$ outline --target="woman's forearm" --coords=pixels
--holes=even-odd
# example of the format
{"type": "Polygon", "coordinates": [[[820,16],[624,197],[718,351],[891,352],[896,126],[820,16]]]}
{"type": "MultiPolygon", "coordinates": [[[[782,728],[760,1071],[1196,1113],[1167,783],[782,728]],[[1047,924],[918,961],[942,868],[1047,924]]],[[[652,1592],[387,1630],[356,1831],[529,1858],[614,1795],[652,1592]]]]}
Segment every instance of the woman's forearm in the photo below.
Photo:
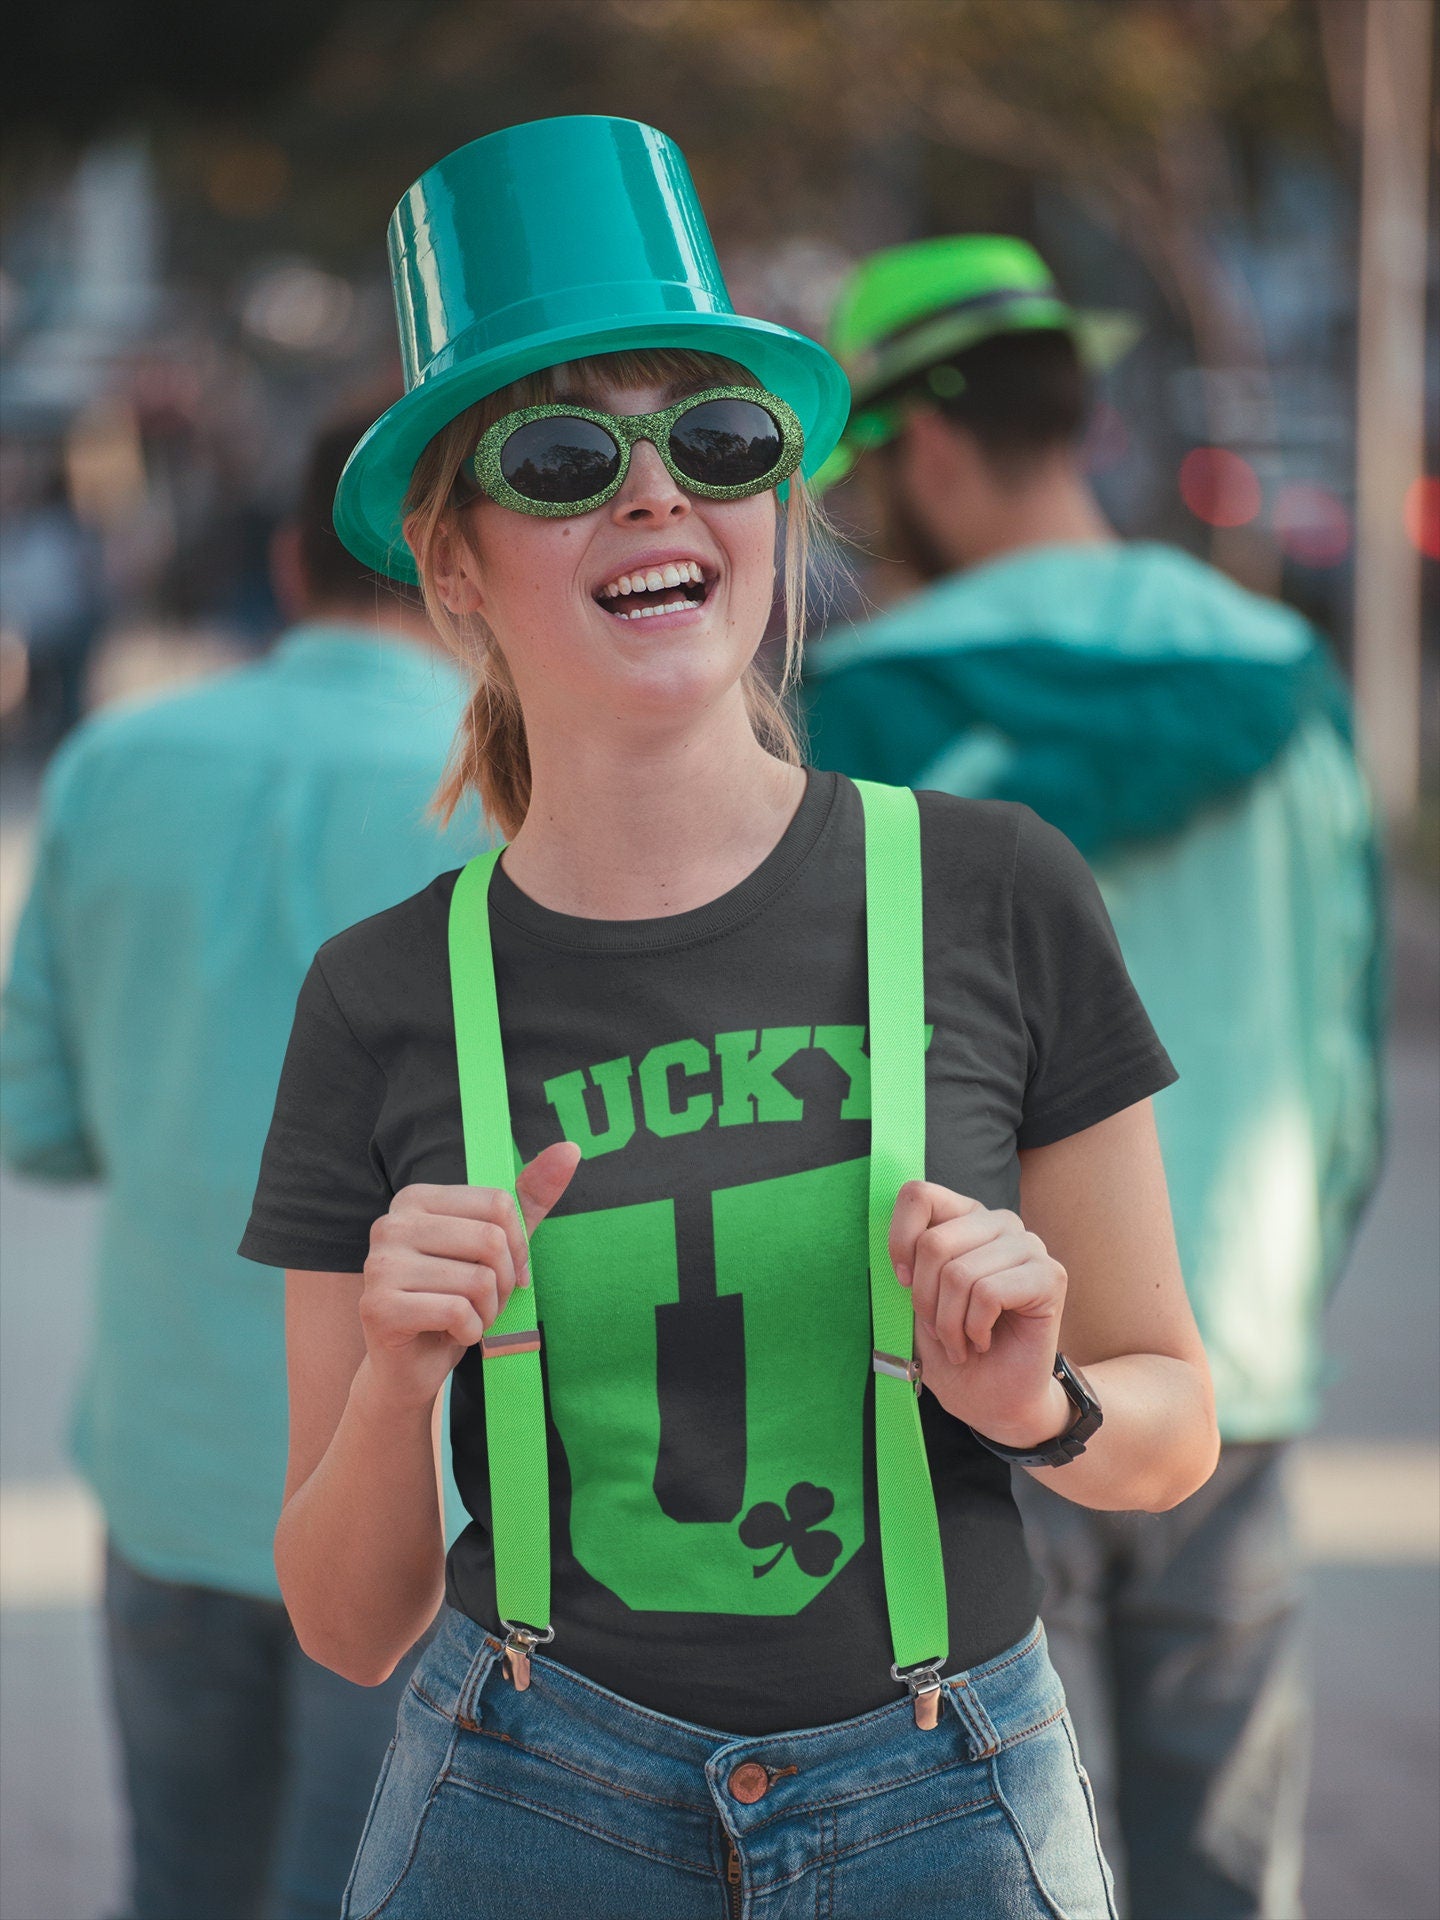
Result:
{"type": "Polygon", "coordinates": [[[436,1474],[431,1410],[393,1406],[378,1394],[367,1358],[356,1372],[341,1420],[321,1461],[285,1503],[275,1538],[275,1561],[285,1601],[302,1648],[318,1662],[360,1685],[380,1685],[430,1624],[444,1596],[444,1541],[436,1474]]]}
{"type": "MultiPolygon", "coordinates": [[[[1185,1360],[1153,1353],[1133,1353],[1082,1365],[1103,1411],[1103,1422],[1079,1457],[1058,1467],[1027,1467],[1036,1480],[1080,1505],[1100,1510],[1165,1511],[1204,1485],[1214,1469],[1220,1448],[1207,1372],[1185,1360]]],[[[1053,1383],[1062,1413],[1049,1434],[1017,1443],[1035,1446],[1056,1435],[1075,1413],[1058,1382],[1053,1383]]],[[[995,1436],[1007,1444],[1017,1444],[1013,1435],[995,1436]]]]}

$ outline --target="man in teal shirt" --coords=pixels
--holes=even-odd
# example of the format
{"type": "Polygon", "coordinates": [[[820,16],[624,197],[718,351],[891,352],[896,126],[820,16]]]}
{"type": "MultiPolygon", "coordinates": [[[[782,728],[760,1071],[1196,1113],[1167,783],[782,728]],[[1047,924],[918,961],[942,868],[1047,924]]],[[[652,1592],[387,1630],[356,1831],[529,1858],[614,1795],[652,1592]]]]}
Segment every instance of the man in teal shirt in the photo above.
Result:
{"type": "Polygon", "coordinates": [[[337,1910],[408,1667],[380,1689],[357,1688],[306,1659],[289,1630],[271,1557],[288,1445],[282,1275],[237,1257],[300,983],[318,946],[341,929],[408,896],[485,844],[473,811],[442,832],[425,816],[468,692],[428,625],[341,547],[330,521],[335,484],[369,415],[323,434],[313,450],[298,512],[276,539],[273,571],[293,626],[261,662],[162,697],[108,708],[71,733],[46,770],[35,869],[5,992],[0,1147],[10,1168],[45,1179],[102,1181],[105,1203],[88,1361],[73,1415],[73,1451],[107,1521],[106,1630],[133,1834],[135,1920],[329,1920],[337,1910]]]}
{"type": "Polygon", "coordinates": [[[1110,1515],[1075,1506],[1019,1473],[1015,1488],[1048,1587],[1043,1615],[1099,1794],[1106,1845],[1134,1920],[1296,1920],[1299,1898],[1308,1714],[1298,1646],[1300,1571],[1284,1491],[1285,1444],[1314,1423],[1324,1376],[1321,1316],[1377,1171],[1381,1126],[1381,928],[1376,837],[1351,742],[1348,700],[1321,641],[1303,620],[1169,546],[1118,541],[1085,482],[1078,454],[1086,413],[1085,363],[1107,330],[1067,307],[1034,249],[1004,236],[956,236],[890,249],[863,263],[840,294],[830,342],[851,372],[856,410],[827,480],[860,461],[886,540],[920,589],[866,625],[825,639],[807,660],[806,695],[813,759],[857,777],[1024,802],[1062,829],[1090,859],[1138,991],[1180,1074],[1155,1104],[1183,1267],[1212,1368],[1224,1450],[1208,1487],[1166,1516],[1110,1515]]]}

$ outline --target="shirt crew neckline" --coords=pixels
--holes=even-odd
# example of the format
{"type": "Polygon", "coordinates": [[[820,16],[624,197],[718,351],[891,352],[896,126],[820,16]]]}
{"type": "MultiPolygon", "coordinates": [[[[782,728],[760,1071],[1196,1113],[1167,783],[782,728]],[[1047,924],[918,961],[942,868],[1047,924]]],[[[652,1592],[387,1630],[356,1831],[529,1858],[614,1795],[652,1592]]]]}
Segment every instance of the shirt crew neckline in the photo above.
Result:
{"type": "Polygon", "coordinates": [[[490,912],[536,939],[558,948],[612,954],[644,954],[674,950],[728,933],[766,905],[792,881],[814,851],[832,815],[840,775],[807,766],[807,784],[798,807],[777,844],[742,881],[707,903],[675,914],[645,918],[613,920],[571,915],[547,908],[520,889],[497,860],[492,870],[488,897],[490,912]]]}

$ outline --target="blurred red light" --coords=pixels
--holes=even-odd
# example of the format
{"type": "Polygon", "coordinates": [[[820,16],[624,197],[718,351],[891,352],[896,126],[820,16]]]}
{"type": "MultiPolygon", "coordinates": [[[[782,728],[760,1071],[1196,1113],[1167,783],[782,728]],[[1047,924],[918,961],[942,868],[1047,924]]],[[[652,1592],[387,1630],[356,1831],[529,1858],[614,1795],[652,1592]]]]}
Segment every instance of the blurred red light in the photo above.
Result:
{"type": "Polygon", "coordinates": [[[1281,552],[1300,564],[1320,568],[1333,566],[1345,558],[1351,546],[1351,519],[1345,504],[1335,493],[1323,487],[1304,483],[1289,483],[1279,489],[1274,499],[1271,518],[1281,552]]]}
{"type": "Polygon", "coordinates": [[[1215,527],[1237,527],[1254,520],[1260,511],[1262,495],[1259,480],[1252,465],[1241,456],[1221,447],[1200,447],[1186,455],[1179,468],[1179,489],[1183,502],[1196,517],[1215,527]]]}
{"type": "Polygon", "coordinates": [[[1440,561],[1440,477],[1422,476],[1415,480],[1407,490],[1404,511],[1405,528],[1410,539],[1424,557],[1440,561]]]}

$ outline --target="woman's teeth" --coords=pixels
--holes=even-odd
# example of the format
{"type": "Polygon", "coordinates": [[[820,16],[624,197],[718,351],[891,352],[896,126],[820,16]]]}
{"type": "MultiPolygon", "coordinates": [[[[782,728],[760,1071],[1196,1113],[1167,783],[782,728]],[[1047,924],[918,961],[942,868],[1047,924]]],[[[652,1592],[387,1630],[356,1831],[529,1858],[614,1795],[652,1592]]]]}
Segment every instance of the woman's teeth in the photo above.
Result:
{"type": "Polygon", "coordinates": [[[644,591],[658,591],[664,588],[679,586],[686,582],[704,584],[704,575],[697,562],[689,561],[619,576],[600,590],[602,598],[612,598],[644,591]]]}
{"type": "Polygon", "coordinates": [[[682,561],[619,576],[601,588],[595,597],[602,602],[636,601],[640,595],[669,593],[669,597],[659,602],[621,606],[612,603],[606,609],[615,617],[632,620],[663,614],[698,605],[705,597],[705,575],[697,562],[682,561]],[[702,591],[697,595],[689,590],[696,587],[702,591]],[[672,591],[677,588],[683,589],[678,595],[672,591]]]}
{"type": "Polygon", "coordinates": [[[615,617],[627,620],[634,620],[687,608],[696,604],[682,597],[662,604],[642,606],[629,611],[615,609],[615,617]]]}

